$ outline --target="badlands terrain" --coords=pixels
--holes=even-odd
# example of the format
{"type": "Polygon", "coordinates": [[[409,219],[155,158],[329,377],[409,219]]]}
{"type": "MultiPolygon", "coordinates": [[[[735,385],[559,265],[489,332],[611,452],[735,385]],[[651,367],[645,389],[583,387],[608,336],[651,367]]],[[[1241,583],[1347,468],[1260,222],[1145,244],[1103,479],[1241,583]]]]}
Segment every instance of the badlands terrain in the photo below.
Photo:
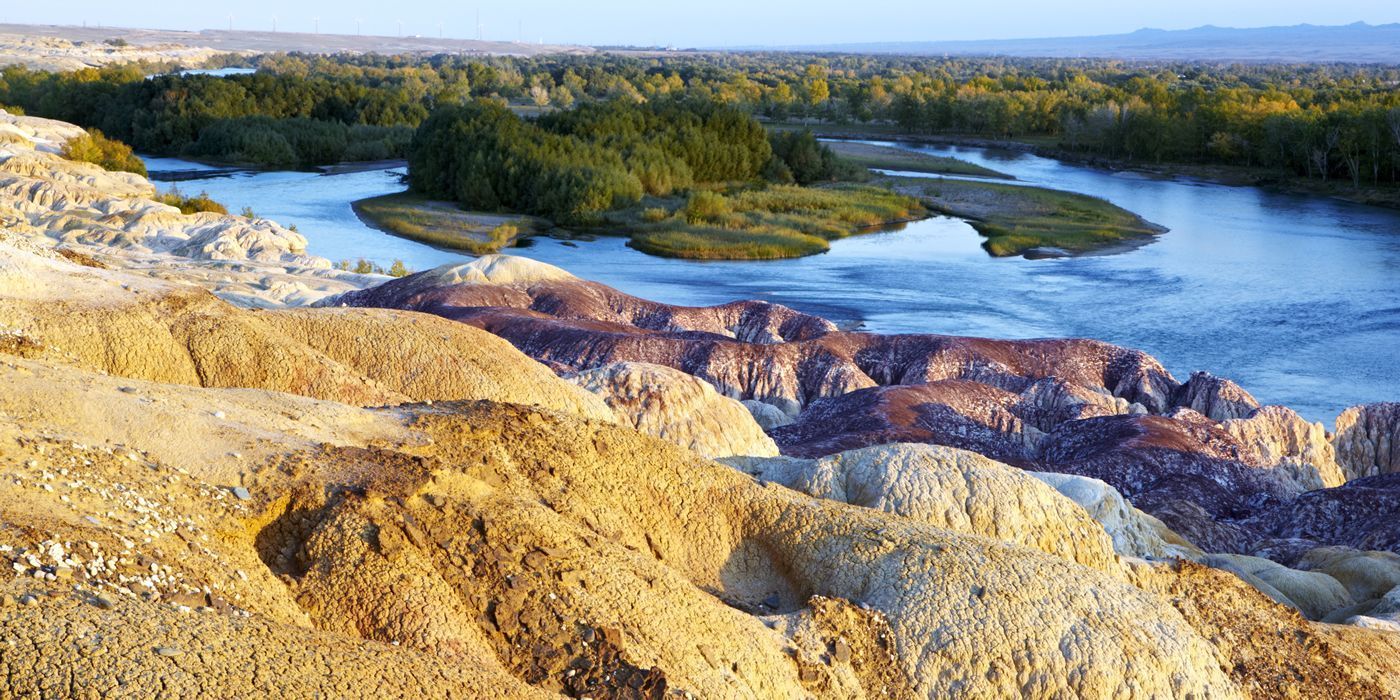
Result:
{"type": "Polygon", "coordinates": [[[822,319],[758,301],[689,309],[641,300],[528,259],[494,255],[394,280],[333,270],[296,233],[267,220],[180,212],[151,200],[150,182],[55,156],[75,126],[0,114],[0,565],[0,681],[9,697],[240,697],[1001,698],[1368,698],[1400,695],[1400,405],[1353,407],[1329,430],[1282,407],[1262,406],[1232,381],[1199,373],[1179,382],[1148,354],[1088,340],[1015,341],[844,332],[822,319]]]}
{"type": "Polygon", "coordinates": [[[203,65],[206,60],[220,54],[274,52],[334,53],[339,52],[397,54],[434,54],[445,53],[491,55],[585,54],[594,51],[586,47],[503,41],[484,41],[415,36],[392,36],[395,27],[367,27],[367,35],[288,31],[208,30],[196,32],[95,26],[29,25],[0,23],[0,66],[19,64],[38,70],[66,71],[132,61],[171,62],[189,66],[203,65]]]}

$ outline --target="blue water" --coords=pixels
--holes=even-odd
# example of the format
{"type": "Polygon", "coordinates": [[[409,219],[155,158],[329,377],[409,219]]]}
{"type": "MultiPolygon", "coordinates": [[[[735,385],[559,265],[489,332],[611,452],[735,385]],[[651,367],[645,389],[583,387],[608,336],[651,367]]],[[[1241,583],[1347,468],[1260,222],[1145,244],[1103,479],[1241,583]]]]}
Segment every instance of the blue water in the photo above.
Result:
{"type": "MultiPolygon", "coordinates": [[[[794,260],[765,262],[691,262],[650,257],[627,248],[621,238],[605,238],[571,247],[547,238],[512,252],[541,260],[639,296],[676,304],[710,304],[743,298],[767,299],[880,333],[929,332],[1007,338],[1087,336],[1147,350],[1181,378],[1199,368],[1237,380],[1263,402],[1292,406],[1309,419],[1329,422],[1343,407],[1362,402],[1400,399],[1400,212],[1318,198],[1084,168],[1023,153],[972,148],[911,147],[931,153],[958,157],[1015,175],[1020,181],[1100,196],[1171,229],[1153,243],[1123,254],[1048,260],[992,259],[980,249],[980,237],[962,221],[937,216],[899,230],[836,241],[828,254],[794,260]]],[[[334,259],[367,257],[384,264],[399,258],[415,270],[464,259],[462,255],[382,234],[361,224],[348,206],[353,199],[400,190],[399,170],[331,175],[290,172],[228,174],[179,184],[188,193],[203,189],[235,211],[249,205],[260,215],[296,226],[311,240],[310,252],[334,259]]],[[[148,159],[152,171],[200,167],[180,161],[148,159]]]]}

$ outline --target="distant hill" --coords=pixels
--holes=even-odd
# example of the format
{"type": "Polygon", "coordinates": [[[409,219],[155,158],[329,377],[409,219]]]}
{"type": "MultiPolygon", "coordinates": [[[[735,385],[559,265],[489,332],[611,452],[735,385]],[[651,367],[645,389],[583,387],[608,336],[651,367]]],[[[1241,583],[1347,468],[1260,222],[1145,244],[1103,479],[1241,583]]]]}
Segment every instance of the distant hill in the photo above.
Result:
{"type": "Polygon", "coordinates": [[[1356,23],[1342,26],[1303,25],[1244,29],[1206,26],[1185,30],[1142,29],[1128,34],[1074,37],[999,40],[861,43],[774,47],[768,49],[795,51],[929,55],[1001,55],[1023,57],[1092,57],[1149,60],[1209,60],[1374,63],[1400,64],[1400,24],[1373,25],[1356,23]]]}

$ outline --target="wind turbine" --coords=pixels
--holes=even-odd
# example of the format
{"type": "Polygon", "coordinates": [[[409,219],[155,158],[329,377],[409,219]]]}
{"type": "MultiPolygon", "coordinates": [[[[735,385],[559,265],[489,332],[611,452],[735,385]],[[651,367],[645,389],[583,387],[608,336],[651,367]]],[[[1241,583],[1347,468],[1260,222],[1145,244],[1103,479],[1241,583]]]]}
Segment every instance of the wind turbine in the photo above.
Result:
{"type": "Polygon", "coordinates": [[[319,23],[320,17],[313,17],[314,34],[319,34],[319,23]]]}
{"type": "Polygon", "coordinates": [[[233,25],[234,15],[230,13],[227,18],[228,22],[228,30],[231,31],[233,30],[233,25]]]}
{"type": "Polygon", "coordinates": [[[277,33],[277,18],[274,14],[272,17],[272,29],[273,33],[277,33]]]}
{"type": "Polygon", "coordinates": [[[356,32],[357,36],[361,34],[362,18],[355,18],[356,26],[356,32]]]}

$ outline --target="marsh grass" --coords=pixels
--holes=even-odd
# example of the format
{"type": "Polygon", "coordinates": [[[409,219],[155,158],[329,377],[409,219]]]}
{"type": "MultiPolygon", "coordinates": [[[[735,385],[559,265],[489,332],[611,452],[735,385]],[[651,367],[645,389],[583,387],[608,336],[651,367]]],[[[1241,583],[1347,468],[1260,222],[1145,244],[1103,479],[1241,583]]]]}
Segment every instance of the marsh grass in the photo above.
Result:
{"type": "Polygon", "coordinates": [[[843,160],[864,168],[934,174],[942,174],[1005,179],[1015,179],[1004,173],[955,158],[933,155],[907,149],[846,141],[835,141],[825,144],[843,160]]]}
{"type": "Polygon", "coordinates": [[[684,199],[672,197],[670,202],[644,201],[639,207],[614,213],[609,221],[630,233],[633,247],[653,255],[696,259],[788,259],[827,251],[831,241],[885,225],[926,217],[927,211],[916,198],[878,187],[854,184],[835,184],[818,187],[776,185],[760,188],[738,188],[725,192],[697,190],[684,199]],[[661,219],[656,212],[672,212],[661,219]]]}
{"type": "Polygon", "coordinates": [[[929,206],[939,212],[968,220],[977,231],[987,238],[982,247],[994,256],[1003,257],[1023,254],[1036,248],[1057,248],[1073,253],[1088,252],[1139,241],[1153,235],[1163,233],[1165,229],[1105,200],[1081,194],[1035,187],[962,180],[930,180],[926,178],[887,178],[886,182],[900,192],[922,195],[929,206]]]}
{"type": "Polygon", "coordinates": [[[476,255],[494,253],[514,243],[521,237],[549,227],[548,223],[532,217],[471,212],[465,211],[451,203],[432,200],[410,193],[398,193],[359,200],[353,203],[354,211],[369,225],[389,233],[432,245],[463,251],[476,255]]]}

